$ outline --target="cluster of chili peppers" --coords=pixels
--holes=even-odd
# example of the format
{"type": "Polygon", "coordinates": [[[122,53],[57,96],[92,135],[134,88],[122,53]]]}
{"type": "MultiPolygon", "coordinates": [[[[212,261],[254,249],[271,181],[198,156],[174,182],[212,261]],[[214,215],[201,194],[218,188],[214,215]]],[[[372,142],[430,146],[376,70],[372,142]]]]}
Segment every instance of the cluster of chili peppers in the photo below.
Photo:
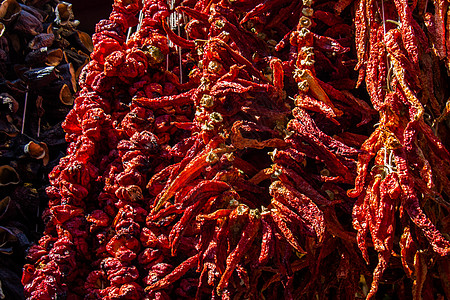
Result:
{"type": "Polygon", "coordinates": [[[162,1],[116,0],[109,20],[98,22],[91,61],[81,74],[79,95],[63,126],[70,144],[66,156],[50,175],[49,208],[44,214],[47,227],[39,243],[30,249],[22,280],[28,299],[80,298],[91,299],[296,299],[372,299],[376,293],[401,299],[449,296],[449,239],[444,236],[449,227],[449,154],[443,141],[447,134],[445,102],[448,91],[437,91],[443,72],[430,79],[427,74],[441,64],[439,56],[420,45],[443,42],[431,29],[424,33],[411,13],[417,8],[429,28],[437,29],[438,12],[430,13],[421,1],[411,7],[404,1],[280,1],[162,1]]]}

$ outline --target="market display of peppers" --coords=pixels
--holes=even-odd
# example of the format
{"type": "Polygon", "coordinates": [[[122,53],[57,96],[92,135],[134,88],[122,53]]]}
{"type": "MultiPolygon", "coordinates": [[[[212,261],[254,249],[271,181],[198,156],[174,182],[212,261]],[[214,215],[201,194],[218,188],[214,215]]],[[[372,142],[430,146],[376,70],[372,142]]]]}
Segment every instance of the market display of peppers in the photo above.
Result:
{"type": "Polygon", "coordinates": [[[29,250],[22,281],[28,299],[310,299],[442,299],[450,297],[450,237],[450,155],[448,151],[448,67],[449,35],[448,2],[421,0],[408,3],[404,0],[281,1],[209,0],[199,1],[115,0],[110,18],[99,22],[93,37],[94,49],[90,61],[80,74],[80,92],[63,125],[70,148],[50,174],[49,207],[43,214],[46,225],[43,237],[29,250]]]}

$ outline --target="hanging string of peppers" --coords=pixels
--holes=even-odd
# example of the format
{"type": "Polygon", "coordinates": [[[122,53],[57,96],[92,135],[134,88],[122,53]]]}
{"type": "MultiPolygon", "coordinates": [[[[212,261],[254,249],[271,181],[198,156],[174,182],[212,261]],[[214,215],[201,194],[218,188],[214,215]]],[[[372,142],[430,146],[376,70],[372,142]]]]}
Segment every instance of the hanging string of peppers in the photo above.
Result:
{"type": "Polygon", "coordinates": [[[66,155],[50,175],[49,208],[43,215],[47,227],[39,243],[30,249],[22,280],[28,299],[80,298],[91,299],[296,299],[373,299],[377,293],[393,299],[449,298],[449,175],[448,128],[447,80],[448,50],[447,3],[420,1],[349,0],[329,1],[189,1],[180,2],[115,0],[110,18],[97,23],[92,59],[80,76],[81,91],[63,125],[69,145],[66,155]]]}

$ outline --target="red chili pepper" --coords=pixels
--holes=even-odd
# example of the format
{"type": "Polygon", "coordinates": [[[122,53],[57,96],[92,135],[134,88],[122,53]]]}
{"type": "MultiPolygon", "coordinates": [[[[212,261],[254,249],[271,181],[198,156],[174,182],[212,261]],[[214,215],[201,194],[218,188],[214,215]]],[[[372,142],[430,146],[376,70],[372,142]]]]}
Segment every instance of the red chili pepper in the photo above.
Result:
{"type": "Polygon", "coordinates": [[[241,65],[244,65],[249,72],[254,76],[255,76],[263,82],[266,82],[267,80],[262,74],[259,70],[258,70],[244,57],[234,50],[227,44],[221,40],[216,38],[210,39],[210,43],[214,42],[225,48],[230,55],[235,61],[237,63],[241,65]]]}
{"type": "Polygon", "coordinates": [[[183,263],[178,266],[170,273],[160,280],[146,287],[145,290],[147,292],[156,290],[164,288],[168,286],[173,283],[180,278],[187,272],[194,267],[197,263],[199,256],[199,254],[197,254],[193,256],[184,261],[183,263]]]}
{"type": "Polygon", "coordinates": [[[137,105],[155,110],[161,108],[169,106],[180,106],[193,103],[192,102],[193,91],[192,90],[178,95],[170,96],[166,96],[158,98],[136,98],[131,101],[137,105]]]}
{"type": "Polygon", "coordinates": [[[187,40],[175,34],[169,27],[166,21],[163,18],[162,22],[162,26],[168,37],[174,44],[182,48],[192,49],[195,48],[195,44],[193,41],[187,40]]]}
{"type": "Polygon", "coordinates": [[[273,203],[277,208],[280,215],[286,215],[286,217],[295,219],[294,223],[304,228],[309,233],[317,237],[319,242],[322,240],[325,229],[323,214],[309,198],[298,192],[292,187],[285,184],[279,181],[275,181],[270,187],[270,194],[278,203],[273,203]]]}
{"type": "Polygon", "coordinates": [[[374,271],[371,288],[367,296],[369,299],[374,296],[378,289],[379,282],[383,273],[387,268],[393,245],[394,226],[395,224],[394,214],[396,198],[391,198],[391,195],[398,198],[400,191],[400,187],[398,183],[397,173],[388,173],[384,179],[382,179],[380,185],[374,186],[374,188],[379,190],[372,190],[371,193],[376,193],[373,199],[369,201],[367,209],[370,216],[369,220],[369,229],[371,234],[375,249],[378,253],[378,264],[374,271]]]}
{"type": "Polygon", "coordinates": [[[258,260],[259,265],[264,265],[268,263],[269,259],[273,256],[274,252],[275,242],[274,236],[273,229],[270,222],[266,220],[267,216],[269,213],[264,211],[261,215],[262,237],[261,247],[261,251],[258,260]]]}
{"type": "Polygon", "coordinates": [[[369,56],[371,59],[367,62],[366,69],[366,84],[371,97],[371,100],[376,110],[380,110],[383,106],[383,95],[378,94],[380,90],[378,81],[380,77],[385,76],[386,73],[379,69],[379,65],[384,63],[384,59],[377,54],[385,48],[384,43],[385,36],[380,36],[381,40],[377,40],[378,36],[377,32],[381,30],[382,26],[378,26],[375,22],[370,29],[370,41],[369,56]]]}
{"type": "Polygon", "coordinates": [[[169,183],[166,187],[158,196],[155,200],[154,208],[153,209],[153,213],[157,212],[165,202],[173,196],[180,185],[189,181],[195,177],[201,172],[204,167],[210,163],[207,160],[208,155],[210,155],[210,152],[220,152],[215,147],[221,139],[217,138],[218,139],[211,140],[207,147],[194,158],[178,175],[174,180],[169,183]]]}
{"type": "Polygon", "coordinates": [[[413,239],[411,234],[411,230],[409,226],[405,226],[399,243],[401,251],[401,259],[404,271],[408,277],[412,276],[414,272],[413,270],[414,262],[414,256],[417,251],[417,247],[416,244],[413,239]]]}
{"type": "MultiPolygon", "coordinates": [[[[292,17],[297,17],[297,19],[299,14],[300,14],[300,10],[303,5],[303,3],[299,2],[291,2],[289,5],[282,8],[277,12],[273,18],[264,25],[264,29],[267,29],[281,27],[282,23],[283,22],[292,17]]],[[[275,50],[279,51],[278,49],[275,50]]]]}
{"type": "Polygon", "coordinates": [[[343,54],[351,50],[347,47],[344,47],[340,45],[337,41],[332,38],[325,36],[320,36],[316,34],[313,34],[314,40],[314,46],[322,50],[322,51],[331,52],[338,54],[343,54]]]}
{"type": "Polygon", "coordinates": [[[307,131],[305,124],[301,123],[295,119],[290,121],[288,125],[288,129],[296,133],[288,139],[293,142],[293,147],[302,152],[302,148],[307,148],[307,146],[302,146],[300,140],[304,140],[311,148],[311,156],[314,150],[313,159],[319,159],[323,161],[332,172],[337,174],[341,176],[344,181],[352,181],[353,177],[352,173],[349,168],[349,164],[353,164],[350,159],[348,162],[342,160],[342,155],[338,158],[334,151],[329,150],[319,139],[307,131]]]}
{"type": "Polygon", "coordinates": [[[56,205],[51,208],[51,211],[57,222],[61,224],[65,222],[70,219],[71,219],[77,216],[83,215],[84,211],[83,209],[70,205],[56,205]]]}
{"type": "Polygon", "coordinates": [[[367,1],[361,0],[357,3],[357,8],[355,14],[355,22],[354,20],[355,28],[355,40],[357,55],[358,62],[356,66],[355,65],[355,70],[359,71],[359,75],[358,80],[356,87],[360,85],[364,77],[365,69],[364,65],[367,60],[366,45],[367,35],[369,26],[367,26],[367,20],[365,16],[366,6],[367,1]]]}
{"type": "Polygon", "coordinates": [[[186,208],[180,220],[173,226],[171,231],[169,235],[169,240],[171,243],[172,255],[175,255],[176,249],[178,245],[180,239],[189,221],[200,211],[202,207],[208,199],[214,196],[222,193],[230,189],[229,185],[223,182],[213,181],[203,181],[191,189],[189,193],[182,201],[183,204],[186,208]]]}
{"type": "Polygon", "coordinates": [[[401,200],[403,206],[412,220],[421,230],[432,246],[434,251],[443,256],[450,252],[450,243],[437,229],[431,222],[420,207],[419,202],[411,178],[410,172],[407,165],[407,161],[405,158],[405,153],[403,149],[394,151],[397,170],[400,185],[402,189],[401,200]]]}
{"type": "Polygon", "coordinates": [[[275,58],[270,60],[270,66],[272,70],[273,76],[273,85],[278,89],[283,90],[284,86],[283,81],[284,73],[282,63],[280,59],[275,58]]]}
{"type": "Polygon", "coordinates": [[[417,40],[413,30],[412,24],[412,10],[406,2],[399,0],[394,1],[399,17],[401,26],[402,36],[403,43],[413,63],[416,64],[418,63],[418,57],[417,40]]]}
{"type": "Polygon", "coordinates": [[[363,192],[367,174],[368,166],[370,161],[375,155],[381,147],[380,140],[379,142],[379,137],[381,130],[379,126],[372,134],[363,144],[361,148],[362,152],[358,155],[358,159],[357,170],[358,174],[355,180],[355,188],[347,192],[348,196],[353,197],[357,197],[363,192]]]}
{"type": "Polygon", "coordinates": [[[271,220],[281,234],[284,238],[297,252],[301,254],[305,254],[306,253],[301,246],[297,240],[294,236],[294,235],[287,225],[282,219],[279,214],[279,213],[275,208],[274,210],[270,212],[270,214],[271,220]]]}
{"type": "Polygon", "coordinates": [[[248,222],[246,226],[241,235],[241,237],[236,247],[229,255],[226,260],[226,267],[219,282],[216,287],[216,290],[219,295],[221,295],[223,291],[228,285],[228,281],[240,260],[244,256],[246,251],[251,244],[257,233],[259,229],[260,225],[260,215],[253,211],[248,212],[248,222]]]}
{"type": "Polygon", "coordinates": [[[175,9],[179,12],[181,12],[185,13],[192,18],[197,20],[206,24],[208,23],[209,16],[207,14],[203,13],[202,12],[195,9],[193,9],[187,6],[179,6],[175,9]]]}
{"type": "Polygon", "coordinates": [[[223,81],[219,81],[212,87],[210,93],[212,96],[221,97],[226,95],[230,93],[230,92],[242,94],[247,92],[251,90],[251,87],[245,87],[237,83],[233,82],[223,81]]]}
{"type": "Polygon", "coordinates": [[[321,113],[323,114],[334,123],[337,125],[341,124],[333,118],[337,117],[332,108],[325,103],[314,98],[306,94],[298,94],[295,98],[295,105],[298,107],[308,110],[321,113]]]}

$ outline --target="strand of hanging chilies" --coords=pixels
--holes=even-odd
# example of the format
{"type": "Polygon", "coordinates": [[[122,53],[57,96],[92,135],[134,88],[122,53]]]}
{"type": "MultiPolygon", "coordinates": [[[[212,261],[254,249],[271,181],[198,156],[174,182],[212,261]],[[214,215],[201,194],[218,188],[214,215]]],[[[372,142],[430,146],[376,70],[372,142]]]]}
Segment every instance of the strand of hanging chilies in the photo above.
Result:
{"type": "Polygon", "coordinates": [[[420,81],[417,61],[420,53],[417,40],[409,36],[414,32],[411,8],[403,0],[397,0],[387,6],[384,1],[366,2],[362,0],[358,9],[360,10],[358,20],[364,24],[366,29],[358,31],[356,40],[360,61],[366,82],[373,106],[380,113],[380,120],[377,127],[370,137],[364,142],[358,164],[358,173],[354,190],[349,191],[349,196],[358,198],[353,208],[353,226],[357,233],[358,245],[365,260],[369,264],[366,238],[369,233],[375,250],[378,254],[378,262],[373,274],[373,279],[366,300],[374,298],[394,248],[395,223],[398,222],[395,211],[400,210],[405,212],[401,218],[402,224],[406,224],[399,243],[402,265],[411,278],[419,278],[413,282],[413,294],[420,295],[425,277],[421,271],[423,266],[418,266],[415,271],[410,270],[407,261],[418,261],[418,264],[426,264],[426,260],[410,234],[413,223],[422,232],[438,255],[445,256],[450,252],[450,244],[434,225],[436,221],[426,215],[422,203],[427,192],[423,187],[435,192],[434,188],[435,182],[445,182],[445,177],[441,180],[439,174],[433,172],[433,155],[442,155],[442,159],[447,159],[448,153],[423,119],[424,109],[417,96],[419,89],[415,84],[420,81]],[[425,172],[417,179],[411,164],[423,165],[425,172]],[[418,142],[420,137],[417,133],[423,134],[429,145],[423,146],[418,142]],[[372,160],[374,165],[369,173],[366,168],[372,160]],[[382,19],[376,22],[376,11],[382,19]],[[408,111],[402,114],[401,109],[408,111]],[[382,224],[393,224],[388,226],[382,224]]]}
{"type": "MultiPolygon", "coordinates": [[[[394,135],[389,131],[388,126],[389,121],[386,116],[382,103],[386,102],[387,94],[394,92],[391,81],[392,78],[389,55],[386,55],[386,67],[374,64],[371,55],[374,55],[372,48],[377,49],[383,52],[387,51],[386,42],[386,20],[384,0],[381,0],[381,8],[376,0],[375,5],[378,12],[381,16],[381,24],[383,32],[383,36],[381,42],[378,38],[374,38],[370,35],[378,35],[378,30],[368,32],[369,45],[366,75],[366,81],[370,80],[376,74],[380,77],[386,78],[386,86],[384,92],[378,93],[378,89],[382,87],[368,84],[369,90],[372,88],[371,98],[375,108],[380,112],[380,121],[376,124],[376,128],[372,135],[376,140],[375,144],[380,146],[375,146],[368,142],[370,138],[363,144],[362,149],[374,154],[375,161],[367,181],[368,185],[366,191],[357,193],[358,199],[353,209],[353,227],[358,231],[358,245],[367,263],[369,263],[369,257],[367,252],[366,235],[370,232],[375,249],[378,253],[378,263],[373,273],[373,279],[366,299],[371,299],[376,294],[381,277],[387,267],[392,247],[392,232],[388,230],[381,230],[374,221],[379,223],[386,222],[387,218],[392,220],[392,214],[394,207],[393,200],[385,196],[380,197],[380,193],[384,195],[387,193],[380,190],[385,189],[387,183],[396,182],[396,167],[393,161],[393,145],[387,141],[393,141],[394,135]],[[380,143],[380,139],[386,139],[386,142],[380,143]],[[383,74],[385,70],[388,74],[383,74]]],[[[373,15],[367,17],[374,23],[373,15]]]]}

